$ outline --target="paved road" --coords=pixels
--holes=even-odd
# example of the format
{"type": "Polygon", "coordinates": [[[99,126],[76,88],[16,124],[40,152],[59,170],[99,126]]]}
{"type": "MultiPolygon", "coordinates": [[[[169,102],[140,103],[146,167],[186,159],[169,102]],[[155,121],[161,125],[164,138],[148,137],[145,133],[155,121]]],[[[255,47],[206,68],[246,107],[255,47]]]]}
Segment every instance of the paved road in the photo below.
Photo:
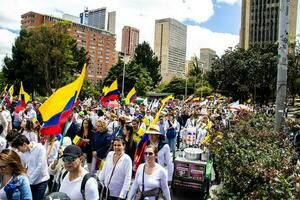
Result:
{"type": "Polygon", "coordinates": [[[202,197],[204,196],[200,194],[202,193],[193,192],[195,191],[181,190],[179,190],[175,192],[175,195],[173,191],[171,191],[172,197],[171,195],[172,200],[198,200],[205,199],[202,197]]]}

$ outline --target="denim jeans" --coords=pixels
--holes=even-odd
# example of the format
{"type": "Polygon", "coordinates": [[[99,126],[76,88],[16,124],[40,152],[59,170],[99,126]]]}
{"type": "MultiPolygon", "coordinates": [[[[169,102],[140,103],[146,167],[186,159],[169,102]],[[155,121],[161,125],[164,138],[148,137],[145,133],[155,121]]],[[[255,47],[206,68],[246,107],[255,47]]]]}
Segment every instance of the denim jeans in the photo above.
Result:
{"type": "Polygon", "coordinates": [[[40,200],[44,199],[45,192],[48,184],[48,180],[46,181],[45,181],[35,185],[30,185],[32,193],[33,199],[34,200],[40,200]]]}
{"type": "Polygon", "coordinates": [[[167,137],[167,142],[170,148],[170,149],[173,154],[174,157],[176,150],[177,134],[176,137],[171,139],[168,139],[167,137]]]}

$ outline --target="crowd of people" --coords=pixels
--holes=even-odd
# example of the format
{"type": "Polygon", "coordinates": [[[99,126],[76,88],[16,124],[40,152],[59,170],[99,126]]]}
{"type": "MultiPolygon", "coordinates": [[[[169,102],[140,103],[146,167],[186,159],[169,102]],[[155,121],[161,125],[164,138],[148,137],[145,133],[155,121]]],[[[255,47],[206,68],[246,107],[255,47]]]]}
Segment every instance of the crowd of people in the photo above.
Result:
{"type": "Polygon", "coordinates": [[[216,98],[203,100],[199,102],[191,101],[186,102],[173,100],[168,102],[159,113],[160,104],[138,104],[122,105],[117,108],[103,107],[96,101],[90,100],[82,102],[74,108],[72,113],[65,124],[65,134],[55,135],[41,135],[38,130],[44,122],[38,109],[41,103],[34,101],[27,104],[26,109],[17,113],[13,110],[13,103],[10,108],[0,105],[0,146],[2,150],[0,154],[0,178],[1,184],[0,199],[26,199],[40,200],[53,194],[61,193],[73,200],[88,199],[86,200],[105,199],[105,194],[110,200],[121,199],[171,199],[170,190],[170,185],[172,181],[174,168],[173,158],[176,157],[177,151],[187,147],[198,147],[204,142],[211,131],[219,131],[230,127],[230,123],[235,121],[236,111],[229,108],[229,102],[225,99],[216,98]],[[103,188],[108,188],[105,192],[103,188]]]}

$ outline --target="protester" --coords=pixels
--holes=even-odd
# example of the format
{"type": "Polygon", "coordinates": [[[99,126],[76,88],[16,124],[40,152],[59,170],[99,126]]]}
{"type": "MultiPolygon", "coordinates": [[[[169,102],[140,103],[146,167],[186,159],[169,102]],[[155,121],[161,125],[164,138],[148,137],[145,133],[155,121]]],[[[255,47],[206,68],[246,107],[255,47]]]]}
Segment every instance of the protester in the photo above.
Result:
{"type": "Polygon", "coordinates": [[[35,118],[37,118],[37,115],[35,110],[34,109],[32,104],[30,103],[28,103],[26,107],[26,109],[23,114],[23,118],[25,118],[30,121],[31,121],[35,118]]]}
{"type": "Polygon", "coordinates": [[[49,178],[49,174],[47,170],[48,168],[46,159],[47,157],[45,148],[40,143],[30,142],[29,141],[24,135],[18,135],[12,142],[12,144],[11,144],[13,148],[17,148],[22,154],[20,155],[22,162],[27,169],[27,175],[29,176],[29,180],[32,193],[33,197],[33,200],[39,200],[43,198],[46,190],[49,178]]]}
{"type": "Polygon", "coordinates": [[[168,189],[167,173],[165,169],[157,163],[155,161],[157,154],[157,148],[150,144],[146,149],[144,153],[146,163],[139,165],[136,176],[131,188],[128,199],[131,200],[144,199],[146,196],[150,200],[155,200],[162,194],[166,200],[171,200],[169,188],[168,189]]]}
{"type": "Polygon", "coordinates": [[[167,170],[168,177],[168,181],[171,182],[172,180],[174,168],[170,151],[169,145],[164,142],[164,137],[159,130],[159,129],[158,125],[152,125],[145,133],[149,135],[149,143],[147,144],[153,145],[157,150],[157,163],[166,168],[167,170]]]}
{"type": "Polygon", "coordinates": [[[85,186],[84,191],[85,196],[83,197],[81,193],[81,187],[82,181],[84,177],[88,172],[82,167],[81,163],[84,158],[81,150],[78,146],[74,145],[69,145],[64,149],[62,159],[64,163],[64,168],[69,172],[64,176],[66,177],[62,177],[61,185],[59,191],[59,192],[63,192],[69,196],[71,200],[84,200],[82,199],[91,200],[95,200],[99,199],[99,196],[97,183],[96,179],[92,178],[88,179],[85,186]]]}
{"type": "Polygon", "coordinates": [[[33,141],[37,143],[38,141],[38,137],[36,133],[34,132],[33,127],[33,122],[28,120],[29,119],[23,118],[21,122],[20,128],[21,126],[20,133],[25,136],[26,136],[26,137],[29,141],[29,142],[33,141]]]}
{"type": "Polygon", "coordinates": [[[99,176],[100,181],[104,182],[105,186],[109,188],[110,194],[110,199],[115,200],[126,199],[127,194],[130,186],[132,173],[132,161],[129,156],[125,152],[125,141],[120,137],[116,137],[113,141],[113,147],[114,151],[109,152],[106,158],[103,169],[99,176]]]}
{"type": "Polygon", "coordinates": [[[0,180],[1,184],[0,197],[1,200],[14,200],[18,199],[25,200],[31,200],[32,198],[29,181],[26,175],[26,169],[22,164],[21,160],[18,154],[12,150],[7,149],[0,151],[0,180]]]}
{"type": "Polygon", "coordinates": [[[97,171],[102,165],[103,161],[106,157],[108,153],[111,143],[111,136],[112,135],[108,134],[106,127],[106,122],[103,120],[97,120],[96,123],[96,131],[92,138],[92,150],[93,158],[94,162],[92,162],[92,171],[97,171]]]}
{"type": "Polygon", "coordinates": [[[124,130],[124,138],[126,146],[125,149],[125,153],[130,157],[133,162],[134,159],[134,154],[136,149],[136,145],[137,145],[133,138],[133,129],[132,125],[128,124],[126,124],[124,130]]]}
{"type": "Polygon", "coordinates": [[[170,149],[173,154],[173,157],[175,157],[176,147],[177,137],[178,131],[179,133],[180,126],[176,119],[174,117],[174,113],[170,111],[167,116],[166,125],[165,127],[166,131],[166,140],[169,145],[170,149]]]}
{"type": "Polygon", "coordinates": [[[93,157],[92,152],[92,138],[95,133],[93,126],[90,119],[89,118],[85,118],[82,122],[81,128],[78,135],[81,138],[82,142],[80,142],[80,147],[82,151],[85,158],[84,163],[84,164],[86,163],[87,164],[87,168],[90,172],[91,168],[92,158],[93,157]]]}

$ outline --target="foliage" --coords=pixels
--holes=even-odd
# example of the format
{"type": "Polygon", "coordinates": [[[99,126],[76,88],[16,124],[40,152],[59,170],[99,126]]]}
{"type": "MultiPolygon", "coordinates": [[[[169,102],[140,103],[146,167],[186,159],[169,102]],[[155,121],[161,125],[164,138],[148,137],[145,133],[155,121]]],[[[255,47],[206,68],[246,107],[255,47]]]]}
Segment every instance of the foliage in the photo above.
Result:
{"type": "Polygon", "coordinates": [[[76,40],[71,37],[68,33],[67,30],[69,26],[69,22],[59,22],[52,26],[45,25],[31,29],[28,31],[22,29],[18,38],[16,39],[12,49],[12,58],[6,56],[4,60],[3,72],[7,82],[11,84],[23,81],[24,88],[30,92],[36,91],[38,94],[43,95],[49,94],[52,88],[58,88],[66,84],[69,79],[67,76],[73,76],[81,71],[83,64],[87,62],[86,53],[84,49],[77,49],[76,44],[76,40]]]}
{"type": "MultiPolygon", "coordinates": [[[[214,155],[214,161],[221,176],[223,186],[221,190],[218,194],[219,199],[300,199],[300,194],[296,184],[299,174],[299,169],[295,166],[297,157],[291,142],[286,134],[280,133],[274,133],[272,129],[274,122],[274,118],[268,118],[259,114],[244,114],[240,119],[230,130],[224,134],[222,139],[216,137],[210,145],[210,149],[214,155]]],[[[211,135],[217,135],[216,132],[211,135]]]]}
{"type": "Polygon", "coordinates": [[[277,45],[267,45],[266,47],[254,46],[246,50],[237,47],[233,49],[228,49],[221,58],[215,58],[211,70],[208,74],[208,81],[216,91],[222,93],[223,95],[230,96],[243,101],[252,97],[256,102],[267,104],[270,98],[273,97],[276,89],[277,61],[277,45]]]}
{"type": "Polygon", "coordinates": [[[294,51],[289,53],[288,70],[288,83],[288,95],[291,95],[292,99],[292,104],[294,105],[296,95],[298,94],[299,96],[300,92],[300,84],[296,81],[300,79],[300,48],[299,43],[298,41],[298,45],[292,44],[290,45],[291,47],[294,51]]]}
{"type": "Polygon", "coordinates": [[[155,55],[150,46],[147,42],[144,41],[143,43],[138,45],[135,50],[135,54],[132,62],[136,63],[137,65],[141,65],[141,67],[146,68],[149,73],[149,74],[152,79],[152,83],[150,86],[154,89],[161,80],[160,69],[160,65],[161,63],[155,55]]]}
{"type": "Polygon", "coordinates": [[[202,95],[206,96],[211,94],[213,90],[211,87],[207,86],[202,86],[204,87],[200,87],[196,89],[195,93],[197,96],[201,96],[202,95]]]}
{"type": "MultiPolygon", "coordinates": [[[[186,84],[186,80],[181,78],[175,77],[161,90],[161,92],[166,93],[172,93],[177,96],[178,95],[184,95],[185,93],[186,84]]],[[[189,95],[194,93],[194,89],[195,83],[192,79],[189,79],[187,82],[187,94],[189,95]]]]}
{"type": "Polygon", "coordinates": [[[91,97],[92,98],[99,99],[100,95],[100,90],[97,90],[96,87],[93,86],[90,80],[84,80],[82,88],[80,92],[79,98],[82,100],[87,99],[91,97]]]}
{"type": "MultiPolygon", "coordinates": [[[[125,79],[124,84],[125,86],[124,91],[125,95],[134,87],[135,87],[136,91],[138,95],[143,95],[148,91],[151,89],[152,82],[152,78],[150,76],[148,71],[143,67],[133,62],[131,62],[125,65],[125,79]]],[[[110,70],[107,77],[106,77],[104,81],[104,85],[109,86],[113,81],[117,79],[119,91],[121,91],[122,88],[123,70],[124,63],[120,60],[119,59],[118,63],[113,66],[110,70]]]]}

